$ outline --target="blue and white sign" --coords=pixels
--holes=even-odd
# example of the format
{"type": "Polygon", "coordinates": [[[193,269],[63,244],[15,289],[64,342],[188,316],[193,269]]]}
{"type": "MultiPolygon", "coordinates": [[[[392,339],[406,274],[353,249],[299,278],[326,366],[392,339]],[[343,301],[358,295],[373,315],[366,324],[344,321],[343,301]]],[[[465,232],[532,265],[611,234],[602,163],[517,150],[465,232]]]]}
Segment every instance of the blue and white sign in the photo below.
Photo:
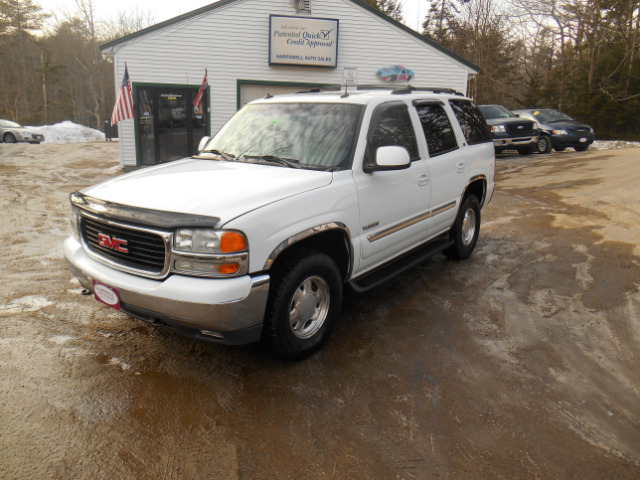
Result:
{"type": "Polygon", "coordinates": [[[269,64],[299,65],[336,68],[337,63],[339,21],[335,19],[314,18],[270,15],[270,51],[269,64]]]}

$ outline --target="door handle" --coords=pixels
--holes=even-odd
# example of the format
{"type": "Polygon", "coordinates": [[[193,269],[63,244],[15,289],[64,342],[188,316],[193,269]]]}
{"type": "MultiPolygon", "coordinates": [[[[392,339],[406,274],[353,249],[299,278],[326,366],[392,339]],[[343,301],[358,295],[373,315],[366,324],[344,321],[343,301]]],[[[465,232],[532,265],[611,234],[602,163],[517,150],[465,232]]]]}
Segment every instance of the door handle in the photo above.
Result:
{"type": "Polygon", "coordinates": [[[459,162],[457,165],[457,171],[458,173],[462,173],[464,172],[466,168],[466,164],[463,162],[459,162]]]}
{"type": "Polygon", "coordinates": [[[421,186],[427,185],[429,183],[430,179],[429,175],[427,173],[423,173],[418,176],[418,185],[421,186]]]}

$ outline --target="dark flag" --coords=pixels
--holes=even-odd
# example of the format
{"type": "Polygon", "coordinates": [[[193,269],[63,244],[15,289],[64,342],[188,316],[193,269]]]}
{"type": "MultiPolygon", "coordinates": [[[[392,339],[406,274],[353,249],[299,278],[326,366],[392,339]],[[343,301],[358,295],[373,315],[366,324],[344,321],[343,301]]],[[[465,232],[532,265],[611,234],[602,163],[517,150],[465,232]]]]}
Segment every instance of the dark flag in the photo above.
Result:
{"type": "Polygon", "coordinates": [[[205,69],[205,75],[201,86],[193,102],[194,107],[198,106],[202,98],[203,94],[205,90],[208,86],[207,73],[207,69],[205,69]]]}

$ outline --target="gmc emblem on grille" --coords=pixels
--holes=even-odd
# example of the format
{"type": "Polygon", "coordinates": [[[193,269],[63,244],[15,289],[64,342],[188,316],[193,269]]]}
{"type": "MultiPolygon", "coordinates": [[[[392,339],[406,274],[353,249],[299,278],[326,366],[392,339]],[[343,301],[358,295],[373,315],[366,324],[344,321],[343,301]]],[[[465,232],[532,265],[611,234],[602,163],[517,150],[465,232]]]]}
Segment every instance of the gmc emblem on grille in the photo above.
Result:
{"type": "Polygon", "coordinates": [[[128,253],[127,244],[127,240],[119,239],[115,237],[111,237],[107,235],[99,233],[97,237],[98,239],[98,244],[103,247],[119,252],[124,253],[128,253]]]}

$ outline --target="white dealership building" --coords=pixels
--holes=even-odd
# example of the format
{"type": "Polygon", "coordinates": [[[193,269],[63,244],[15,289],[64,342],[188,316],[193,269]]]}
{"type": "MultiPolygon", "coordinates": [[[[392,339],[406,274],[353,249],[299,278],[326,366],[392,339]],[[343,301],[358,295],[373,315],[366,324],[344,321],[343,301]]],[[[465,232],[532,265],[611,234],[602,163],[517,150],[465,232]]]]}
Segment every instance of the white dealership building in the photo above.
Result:
{"type": "Polygon", "coordinates": [[[127,169],[171,161],[195,153],[201,137],[215,133],[243,104],[265,95],[341,87],[345,83],[353,84],[350,88],[380,86],[399,88],[407,85],[449,88],[466,93],[469,78],[479,71],[478,67],[359,0],[222,0],[102,45],[102,53],[114,55],[115,88],[120,89],[126,64],[132,88],[135,117],[118,123],[121,165],[127,169]],[[194,106],[193,102],[203,81],[206,69],[208,73],[208,84],[200,103],[194,106]]]}

